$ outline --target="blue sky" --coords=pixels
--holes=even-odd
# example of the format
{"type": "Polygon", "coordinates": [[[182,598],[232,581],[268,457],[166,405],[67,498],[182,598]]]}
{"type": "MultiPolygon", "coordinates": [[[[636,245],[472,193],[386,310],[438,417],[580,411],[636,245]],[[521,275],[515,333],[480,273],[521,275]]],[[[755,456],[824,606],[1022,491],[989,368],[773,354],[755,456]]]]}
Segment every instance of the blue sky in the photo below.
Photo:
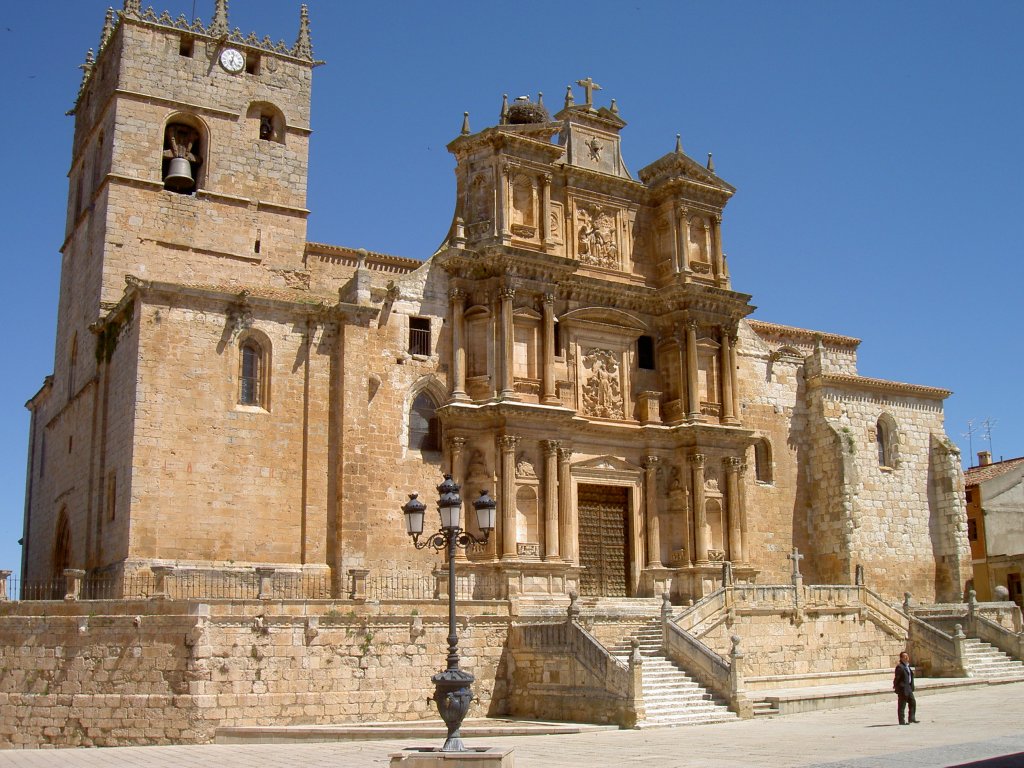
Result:
{"type": "MultiPolygon", "coordinates": [[[[861,374],[949,388],[947,431],[968,458],[967,420],[993,418],[992,449],[996,459],[1024,455],[1019,293],[1024,275],[1024,105],[1020,34],[1024,26],[1024,4],[1017,2],[666,2],[510,3],[310,0],[315,54],[328,63],[315,71],[308,238],[422,259],[435,250],[450,222],[454,189],[453,161],[445,149],[468,110],[474,131],[496,122],[502,97],[543,92],[552,113],[560,108],[567,84],[591,75],[603,87],[594,100],[601,106],[615,98],[628,125],[623,132],[623,156],[633,172],[672,149],[679,132],[686,152],[700,160],[713,151],[717,173],[739,189],[725,213],[722,230],[735,289],[753,294],[755,318],[861,337],[861,374]]],[[[96,46],[108,0],[47,0],[45,4],[9,3],[2,14],[8,111],[2,130],[6,183],[2,187],[7,276],[0,287],[0,318],[7,329],[9,370],[0,384],[0,568],[19,568],[28,424],[25,404],[51,371],[72,120],[63,113],[73,105],[86,48],[96,46]]],[[[298,0],[231,0],[231,26],[293,42],[298,27],[298,0]]],[[[214,0],[163,0],[157,10],[209,19],[214,0]]],[[[973,440],[974,452],[989,446],[980,433],[973,440]]]]}

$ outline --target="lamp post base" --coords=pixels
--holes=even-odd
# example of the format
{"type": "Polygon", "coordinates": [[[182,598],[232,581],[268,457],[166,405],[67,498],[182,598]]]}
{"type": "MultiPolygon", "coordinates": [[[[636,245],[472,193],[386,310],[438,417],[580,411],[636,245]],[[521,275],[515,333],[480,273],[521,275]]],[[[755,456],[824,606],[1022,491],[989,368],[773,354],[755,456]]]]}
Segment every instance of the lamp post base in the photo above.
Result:
{"type": "Polygon", "coordinates": [[[456,668],[450,668],[432,677],[432,682],[436,685],[433,699],[448,730],[447,738],[441,750],[443,752],[458,752],[465,751],[460,732],[461,725],[467,713],[473,697],[471,686],[475,679],[472,674],[456,668]]]}
{"type": "Polygon", "coordinates": [[[408,748],[400,752],[390,754],[390,768],[514,768],[514,752],[512,747],[477,747],[458,753],[444,752],[436,748],[408,748]]]}

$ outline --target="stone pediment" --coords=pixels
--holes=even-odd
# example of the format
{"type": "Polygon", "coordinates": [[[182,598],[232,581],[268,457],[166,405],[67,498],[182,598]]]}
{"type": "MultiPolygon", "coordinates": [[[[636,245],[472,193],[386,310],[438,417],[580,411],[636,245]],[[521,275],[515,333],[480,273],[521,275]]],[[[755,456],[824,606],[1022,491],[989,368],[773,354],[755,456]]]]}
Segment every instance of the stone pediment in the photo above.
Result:
{"type": "Polygon", "coordinates": [[[646,324],[635,315],[615,308],[594,306],[575,309],[562,315],[559,319],[559,323],[567,327],[574,324],[583,325],[609,326],[620,332],[631,331],[639,335],[649,330],[646,324]]]}
{"type": "Polygon", "coordinates": [[[642,467],[616,457],[608,455],[598,457],[572,464],[573,471],[582,470],[603,471],[617,473],[634,473],[643,471],[642,467]]]}
{"type": "Polygon", "coordinates": [[[638,173],[640,180],[649,187],[654,187],[672,180],[680,179],[715,188],[723,193],[726,199],[736,192],[734,187],[723,180],[699,162],[679,151],[665,155],[642,169],[638,173]]]}
{"type": "Polygon", "coordinates": [[[529,307],[517,307],[513,313],[514,317],[520,319],[526,319],[538,321],[542,320],[541,314],[529,307]]]}

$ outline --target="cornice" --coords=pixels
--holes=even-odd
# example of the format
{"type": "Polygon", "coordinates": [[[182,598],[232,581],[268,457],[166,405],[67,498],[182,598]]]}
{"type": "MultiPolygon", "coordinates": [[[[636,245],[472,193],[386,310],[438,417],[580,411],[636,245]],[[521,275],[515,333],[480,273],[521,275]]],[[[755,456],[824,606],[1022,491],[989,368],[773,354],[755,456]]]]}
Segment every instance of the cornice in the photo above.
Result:
{"type": "Polygon", "coordinates": [[[936,400],[943,400],[952,394],[951,390],[866,377],[849,374],[823,373],[807,378],[807,384],[809,388],[820,388],[827,387],[846,390],[857,389],[936,400]]]}
{"type": "Polygon", "coordinates": [[[753,331],[759,335],[768,335],[801,340],[807,343],[815,343],[819,337],[824,344],[835,347],[844,347],[855,349],[860,345],[861,340],[857,338],[778,324],[749,318],[748,324],[753,331]]]}

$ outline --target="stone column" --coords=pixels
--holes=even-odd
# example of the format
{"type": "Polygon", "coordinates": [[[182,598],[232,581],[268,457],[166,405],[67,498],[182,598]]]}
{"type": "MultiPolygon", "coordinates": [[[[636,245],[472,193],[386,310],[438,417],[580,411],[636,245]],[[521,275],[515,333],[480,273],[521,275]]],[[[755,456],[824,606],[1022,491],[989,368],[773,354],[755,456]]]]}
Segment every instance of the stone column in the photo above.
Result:
{"type": "Polygon", "coordinates": [[[174,573],[174,566],[158,565],[150,566],[151,573],[153,574],[155,581],[153,592],[150,596],[151,599],[166,599],[170,596],[167,587],[167,578],[174,573]]]}
{"type": "Polygon", "coordinates": [[[545,541],[544,560],[555,562],[561,561],[560,552],[560,533],[558,499],[558,451],[560,447],[559,441],[553,440],[543,440],[542,445],[544,456],[544,474],[543,478],[545,535],[545,541]]]}
{"type": "Polygon", "coordinates": [[[686,365],[688,400],[688,418],[695,421],[700,419],[701,413],[698,379],[697,334],[698,322],[691,320],[686,323],[686,365]]]}
{"type": "Polygon", "coordinates": [[[712,241],[711,246],[713,275],[718,282],[724,280],[724,269],[721,238],[721,224],[722,218],[721,214],[715,214],[711,219],[710,237],[712,241]]]}
{"type": "MultiPolygon", "coordinates": [[[[449,472],[456,483],[462,485],[462,456],[467,440],[463,437],[452,437],[448,439],[449,451],[449,472]]],[[[475,512],[471,504],[472,494],[480,491],[467,488],[463,485],[461,492],[463,503],[462,515],[463,519],[462,527],[466,530],[471,530],[471,520],[475,521],[475,512]]],[[[467,560],[468,548],[456,547],[456,560],[467,560]]],[[[476,533],[475,522],[473,522],[473,532],[476,533]]]]}
{"type": "Polygon", "coordinates": [[[539,226],[539,234],[542,247],[547,247],[550,230],[550,195],[552,176],[549,174],[541,174],[541,212],[539,226]]]}
{"type": "Polygon", "coordinates": [[[661,460],[659,456],[649,455],[643,458],[642,464],[645,470],[644,485],[646,508],[647,542],[647,568],[661,568],[660,517],[659,503],[657,491],[657,469],[661,460]]]}
{"type": "Polygon", "coordinates": [[[544,295],[543,302],[543,356],[541,402],[547,404],[559,404],[555,389],[554,374],[554,360],[556,353],[555,347],[554,300],[554,295],[549,293],[544,295]]]}
{"type": "Polygon", "coordinates": [[[739,482],[739,476],[741,461],[738,457],[729,457],[725,460],[726,486],[726,499],[729,536],[728,559],[735,563],[743,562],[744,558],[741,527],[741,512],[739,482]]]}
{"type": "Polygon", "coordinates": [[[501,379],[500,398],[514,399],[513,373],[514,339],[513,301],[515,294],[515,288],[505,286],[500,293],[501,340],[500,363],[501,379]]]}
{"type": "Polygon", "coordinates": [[[684,206],[678,206],[676,210],[676,216],[678,224],[678,234],[677,245],[680,272],[690,272],[688,250],[689,232],[688,209],[684,206]]]}
{"type": "Polygon", "coordinates": [[[570,465],[573,450],[559,446],[558,454],[559,537],[560,541],[560,551],[562,559],[569,562],[578,562],[576,520],[575,504],[573,504],[570,465]]]}
{"type": "Polygon", "coordinates": [[[268,600],[273,598],[273,579],[276,569],[272,567],[257,567],[255,570],[257,575],[259,588],[258,597],[259,600],[268,600]]]}
{"type": "Polygon", "coordinates": [[[501,556],[503,560],[517,558],[517,534],[515,496],[516,492],[515,473],[515,451],[520,437],[506,434],[499,437],[499,442],[501,457],[501,497],[499,501],[501,509],[501,556]]]}
{"type": "Polygon", "coordinates": [[[738,334],[736,329],[732,328],[729,335],[730,359],[729,373],[732,383],[732,410],[736,423],[740,423],[740,414],[739,395],[737,355],[738,334]]]}
{"type": "Polygon", "coordinates": [[[82,582],[85,575],[85,570],[67,568],[63,570],[63,575],[65,579],[66,591],[64,599],[67,601],[76,601],[80,599],[82,582]]]}
{"type": "Polygon", "coordinates": [[[7,585],[7,581],[12,574],[12,570],[0,570],[0,602],[7,602],[9,599],[7,585]]]}
{"type": "Polygon", "coordinates": [[[466,358],[464,313],[466,297],[466,292],[459,288],[454,288],[448,293],[452,307],[452,371],[451,396],[453,400],[469,400],[465,389],[466,385],[466,358]]]}
{"type": "Polygon", "coordinates": [[[721,377],[721,423],[731,425],[737,424],[734,408],[734,371],[732,365],[733,359],[730,332],[727,328],[722,328],[721,333],[720,359],[721,377]]]}
{"type": "Polygon", "coordinates": [[[742,563],[749,563],[748,528],[748,521],[746,499],[746,477],[747,465],[745,461],[740,461],[738,469],[738,480],[739,492],[738,496],[740,523],[740,538],[742,553],[742,563]]]}
{"type": "Polygon", "coordinates": [[[499,227],[500,238],[507,243],[511,238],[508,219],[509,219],[508,203],[509,193],[509,173],[510,169],[508,163],[501,163],[499,170],[499,185],[496,202],[496,210],[499,227]]]}
{"type": "Polygon", "coordinates": [[[690,456],[692,475],[693,520],[694,518],[696,551],[694,555],[694,561],[701,564],[706,564],[709,560],[709,545],[705,506],[704,483],[704,470],[706,458],[705,454],[695,453],[690,456]]]}

